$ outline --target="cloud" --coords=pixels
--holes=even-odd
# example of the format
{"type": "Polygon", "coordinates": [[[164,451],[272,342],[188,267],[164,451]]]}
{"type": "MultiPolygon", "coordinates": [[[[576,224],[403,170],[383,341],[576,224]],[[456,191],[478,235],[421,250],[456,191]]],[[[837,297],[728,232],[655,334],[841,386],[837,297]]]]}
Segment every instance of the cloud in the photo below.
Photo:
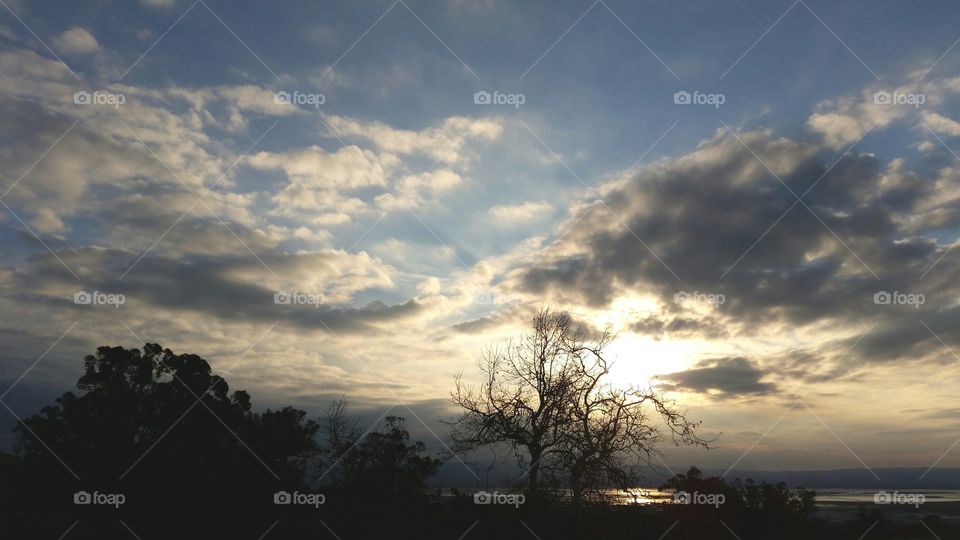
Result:
{"type": "Polygon", "coordinates": [[[423,173],[405,176],[399,180],[392,193],[384,193],[376,197],[375,201],[378,207],[388,211],[406,208],[414,208],[453,190],[461,184],[463,180],[460,175],[449,170],[437,170],[423,173]]]}
{"type": "Polygon", "coordinates": [[[953,137],[960,136],[960,123],[954,120],[934,112],[925,112],[922,115],[922,121],[927,127],[938,134],[953,137]]]}
{"type": "Polygon", "coordinates": [[[170,9],[176,5],[176,0],[140,0],[141,4],[151,8],[170,9]]]}
{"type": "Polygon", "coordinates": [[[369,141],[383,151],[398,154],[420,154],[445,163],[463,163],[467,158],[463,151],[467,142],[490,141],[497,139],[504,129],[500,121],[493,119],[476,119],[464,117],[453,117],[443,120],[440,124],[417,131],[398,129],[380,122],[366,122],[335,115],[326,115],[325,119],[336,136],[344,138],[357,138],[369,141]]]}
{"type": "Polygon", "coordinates": [[[270,198],[275,206],[273,215],[311,219],[315,224],[323,226],[347,223],[355,216],[369,210],[369,203],[359,195],[368,195],[372,191],[382,193],[387,190],[393,171],[400,166],[400,161],[391,154],[381,154],[352,145],[330,152],[318,146],[279,152],[259,152],[244,159],[245,164],[258,171],[280,170],[284,173],[287,182],[270,198]]]}
{"type": "Polygon", "coordinates": [[[933,322],[940,337],[948,344],[960,343],[960,335],[948,328],[960,313],[956,303],[960,288],[946,277],[957,270],[957,258],[945,257],[950,244],[937,239],[944,228],[957,226],[960,198],[948,170],[933,178],[908,170],[901,159],[883,165],[874,154],[853,152],[843,156],[825,176],[828,160],[835,160],[829,143],[793,141],[761,129],[732,135],[721,131],[688,154],[660,161],[615,177],[598,188],[606,204],[583,207],[559,229],[569,231],[537,252],[533,267],[520,267],[508,274],[503,286],[516,295],[602,312],[612,309],[618,298],[647,298],[653,312],[633,322],[631,331],[652,336],[734,343],[757,347],[755,342],[794,328],[819,343],[816,352],[831,362],[865,364],[906,357],[919,362],[937,355],[934,338],[914,318],[933,322]],[[873,296],[878,291],[924,293],[927,302],[918,307],[876,305],[873,296]],[[674,302],[674,295],[681,291],[724,296],[724,303],[674,302]],[[860,334],[879,319],[875,329],[853,348],[860,334]],[[939,265],[920,282],[920,277],[935,264],[939,265]],[[801,205],[791,193],[805,194],[801,205]],[[853,347],[845,359],[840,353],[853,347]]]}
{"type": "Polygon", "coordinates": [[[914,72],[906,75],[907,84],[891,85],[872,84],[858,94],[842,96],[825,100],[817,105],[815,112],[808,118],[807,125],[811,131],[823,137],[824,142],[831,147],[839,149],[858,140],[870,130],[880,130],[899,122],[913,122],[916,128],[925,131],[924,124],[935,131],[952,136],[960,132],[960,124],[953,120],[938,113],[937,109],[945,106],[960,93],[960,76],[946,77],[929,81],[921,85],[917,81],[926,73],[914,72]]]}
{"type": "Polygon", "coordinates": [[[322,24],[311,24],[309,28],[306,32],[308,39],[313,42],[322,46],[329,47],[338,45],[340,41],[336,30],[333,26],[322,24]]]}
{"type": "Polygon", "coordinates": [[[553,206],[549,203],[541,201],[539,202],[532,201],[514,205],[499,205],[491,207],[488,212],[490,219],[497,225],[506,227],[510,227],[537,221],[545,217],[553,211],[553,206]]]}
{"type": "Polygon", "coordinates": [[[0,24],[0,37],[10,41],[17,41],[17,35],[10,27],[6,25],[0,24]]]}
{"type": "Polygon", "coordinates": [[[100,47],[94,36],[86,29],[79,27],[72,27],[54,39],[54,46],[63,53],[81,55],[96,52],[100,47]]]}
{"type": "Polygon", "coordinates": [[[282,170],[288,181],[272,198],[277,206],[275,214],[289,216],[311,212],[311,218],[330,223],[346,223],[358,214],[374,208],[387,212],[434,203],[463,184],[465,179],[460,172],[470,161],[465,149],[468,140],[496,138],[500,133],[499,123],[485,120],[473,120],[457,117],[445,119],[438,127],[430,127],[418,132],[396,129],[381,123],[366,123],[342,117],[326,116],[327,120],[337,137],[356,138],[358,144],[349,144],[331,152],[317,145],[283,152],[258,152],[244,159],[244,164],[261,171],[282,170]],[[416,155],[424,155],[450,165],[411,174],[410,167],[404,160],[416,155]],[[318,217],[315,212],[325,212],[329,217],[318,217]]]}
{"type": "Polygon", "coordinates": [[[78,290],[108,291],[125,295],[127,300],[123,309],[142,313],[143,309],[164,310],[169,316],[203,314],[225,321],[265,324],[280,322],[308,331],[322,333],[329,331],[348,333],[377,330],[374,325],[416,315],[421,307],[413,301],[390,305],[375,301],[356,306],[352,301],[356,293],[373,288],[389,288],[393,286],[390,267],[364,253],[352,254],[336,250],[291,254],[275,252],[241,255],[174,258],[150,255],[137,262],[140,254],[92,247],[88,248],[58,250],[57,259],[51,254],[34,256],[29,271],[16,271],[10,293],[14,295],[37,294],[51,305],[70,310],[86,309],[73,304],[72,295],[78,290]],[[275,294],[281,291],[316,296],[321,302],[300,305],[276,303],[275,294]],[[65,271],[60,261],[77,271],[80,283],[65,271]]]}
{"type": "Polygon", "coordinates": [[[394,238],[390,238],[371,247],[371,252],[385,260],[400,264],[406,268],[413,268],[421,272],[455,263],[457,255],[454,248],[442,245],[430,246],[407,242],[394,238]]]}
{"type": "Polygon", "coordinates": [[[355,189],[376,186],[385,186],[390,168],[397,166],[397,160],[389,155],[379,155],[369,150],[364,150],[356,146],[346,146],[330,153],[317,145],[306,148],[282,153],[260,152],[245,158],[245,163],[256,169],[265,170],[278,169],[284,171],[292,184],[321,189],[355,189]]]}
{"type": "Polygon", "coordinates": [[[779,391],[775,384],[762,381],[769,373],[748,359],[741,357],[727,357],[699,361],[691,368],[683,371],[661,375],[659,378],[667,382],[666,386],[673,390],[698,392],[720,399],[752,395],[767,395],[779,391]]]}
{"type": "Polygon", "coordinates": [[[678,316],[667,316],[662,318],[655,315],[649,315],[633,323],[629,327],[631,331],[642,335],[649,335],[658,340],[665,338],[670,339],[698,338],[717,339],[727,337],[730,331],[714,317],[678,316]]]}

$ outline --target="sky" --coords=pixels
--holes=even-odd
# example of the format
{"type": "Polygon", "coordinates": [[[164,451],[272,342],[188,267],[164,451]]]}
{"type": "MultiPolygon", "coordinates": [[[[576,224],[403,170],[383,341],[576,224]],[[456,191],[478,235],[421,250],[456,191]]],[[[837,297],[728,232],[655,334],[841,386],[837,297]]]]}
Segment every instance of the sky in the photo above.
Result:
{"type": "Polygon", "coordinates": [[[960,229],[960,12],[952,2],[846,1],[551,2],[376,0],[265,3],[171,0],[69,2],[2,0],[0,10],[0,401],[0,448],[12,447],[8,428],[75,384],[85,355],[106,344],[136,347],[147,341],[205,357],[235,388],[250,391],[258,408],[292,404],[318,415],[340,394],[371,424],[386,413],[405,416],[414,435],[440,450],[453,380],[460,372],[470,381],[483,349],[520,334],[541,305],[568,311],[591,331],[608,328],[618,336],[609,348],[615,384],[653,386],[672,397],[716,439],[713,450],[666,448],[665,466],[761,469],[960,467],[958,386],[960,337],[959,251],[951,251],[960,229]]]}

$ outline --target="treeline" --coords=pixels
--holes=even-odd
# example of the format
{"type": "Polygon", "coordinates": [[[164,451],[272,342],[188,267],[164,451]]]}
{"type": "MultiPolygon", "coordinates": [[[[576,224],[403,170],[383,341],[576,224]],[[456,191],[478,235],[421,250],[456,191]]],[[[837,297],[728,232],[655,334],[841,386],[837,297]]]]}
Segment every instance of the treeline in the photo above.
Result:
{"type": "MultiPolygon", "coordinates": [[[[405,538],[666,538],[857,538],[871,526],[871,538],[891,538],[920,529],[884,521],[882,516],[865,513],[849,524],[816,520],[815,492],[773,484],[705,477],[694,467],[661,486],[675,494],[673,504],[646,506],[610,505],[610,488],[635,488],[661,441],[706,446],[698,426],[672,403],[648,389],[615,387],[605,382],[610,368],[602,353],[608,334],[592,337],[567,314],[542,311],[534,320],[533,332],[516,344],[489,351],[481,360],[482,383],[474,388],[457,380],[452,397],[463,413],[451,420],[453,449],[464,453],[488,445],[507,447],[527,471],[503,492],[440,497],[426,483],[452,455],[432,455],[422,442],[411,441],[403,418],[388,416],[369,429],[350,414],[345,400],[337,400],[316,420],[293,406],[257,412],[247,391],[235,390],[198,355],[177,354],[154,343],[139,349],[102,347],[87,357],[76,388],[16,425],[16,457],[0,455],[0,538],[199,538],[329,538],[341,540],[387,536],[405,538]]],[[[958,537],[957,526],[931,519],[924,522],[944,537],[958,537]]]]}
{"type": "MultiPolygon", "coordinates": [[[[200,356],[175,353],[156,344],[146,344],[142,350],[103,346],[86,358],[76,392],[65,392],[55,403],[26,418],[16,428],[18,456],[0,459],[0,527],[4,538],[291,538],[370,538],[380,536],[431,538],[491,537],[502,538],[584,538],[607,537],[660,538],[722,538],[734,531],[738,538],[837,538],[856,537],[872,526],[871,536],[882,538],[916,532],[918,526],[884,522],[882,515],[865,514],[852,523],[832,524],[814,519],[814,492],[801,489],[792,492],[786,486],[703,478],[696,467],[661,486],[676,493],[674,504],[652,507],[610,505],[604,497],[559,497],[570,485],[556,482],[563,478],[562,459],[545,461],[544,475],[534,493],[529,482],[521,482],[502,500],[479,500],[471,491],[455,497],[437,497],[425,483],[441,467],[441,457],[429,455],[423,443],[411,441],[402,418],[389,416],[368,432],[349,414],[345,400],[337,401],[316,421],[292,406],[255,413],[249,393],[233,390],[200,356]]],[[[954,526],[930,518],[925,522],[948,537],[954,526]]]]}
{"type": "Polygon", "coordinates": [[[355,419],[349,419],[345,401],[335,402],[325,416],[312,421],[305,411],[289,407],[255,413],[249,393],[231,390],[225,378],[212,373],[209,363],[197,355],[175,353],[156,344],[146,344],[142,350],[103,346],[84,359],[84,371],[76,387],[16,426],[16,457],[0,465],[3,528],[21,538],[59,537],[70,528],[70,537],[129,538],[128,526],[143,538],[173,534],[190,537],[235,531],[247,536],[258,527],[267,528],[274,516],[346,506],[349,510],[415,504],[425,499],[424,480],[437,471],[442,461],[427,454],[423,443],[411,442],[402,417],[387,417],[369,431],[361,432],[355,419]]]}

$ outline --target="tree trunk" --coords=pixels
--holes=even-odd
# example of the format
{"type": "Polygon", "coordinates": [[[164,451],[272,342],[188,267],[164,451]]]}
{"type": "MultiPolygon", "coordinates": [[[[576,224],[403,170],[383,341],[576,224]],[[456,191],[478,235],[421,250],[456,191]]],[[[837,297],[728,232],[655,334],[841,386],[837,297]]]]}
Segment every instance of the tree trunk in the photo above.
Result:
{"type": "Polygon", "coordinates": [[[528,473],[528,489],[530,498],[533,499],[538,498],[539,492],[539,476],[540,460],[542,456],[542,451],[532,450],[530,452],[531,464],[528,473]]]}
{"type": "Polygon", "coordinates": [[[582,504],[583,498],[583,487],[578,474],[574,473],[571,478],[571,482],[572,500],[573,504],[578,507],[582,504]]]}

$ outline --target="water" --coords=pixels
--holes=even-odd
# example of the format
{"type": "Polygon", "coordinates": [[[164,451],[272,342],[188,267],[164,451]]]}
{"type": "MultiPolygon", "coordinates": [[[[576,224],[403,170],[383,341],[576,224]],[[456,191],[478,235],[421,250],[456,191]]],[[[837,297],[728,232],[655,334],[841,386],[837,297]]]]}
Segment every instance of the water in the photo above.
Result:
{"type": "MultiPolygon", "coordinates": [[[[874,504],[878,490],[829,489],[818,489],[816,499],[818,505],[829,505],[851,503],[874,504]]],[[[882,491],[889,496],[896,494],[911,495],[923,495],[923,504],[950,503],[960,503],[960,490],[943,490],[921,489],[901,490],[887,489],[882,491]]]]}
{"type": "MultiPolygon", "coordinates": [[[[905,490],[885,489],[887,504],[877,504],[875,497],[881,491],[875,490],[831,488],[827,489],[816,489],[816,505],[824,509],[835,509],[840,507],[853,508],[857,506],[874,507],[885,509],[893,509],[910,506],[907,501],[917,501],[917,496],[922,495],[922,503],[918,506],[933,511],[928,505],[940,504],[945,506],[949,503],[960,503],[960,490],[945,490],[925,489],[905,490]],[[895,499],[900,504],[889,504],[895,499]]],[[[642,505],[673,504],[674,491],[651,488],[637,488],[628,490],[606,490],[605,495],[613,504],[632,505],[642,505]]],[[[488,488],[487,492],[509,493],[511,490],[504,488],[488,488]]],[[[451,492],[445,489],[440,496],[452,496],[451,492]]],[[[471,490],[461,490],[460,494],[473,494],[471,490]]],[[[937,513],[946,509],[936,508],[937,513]]]]}

